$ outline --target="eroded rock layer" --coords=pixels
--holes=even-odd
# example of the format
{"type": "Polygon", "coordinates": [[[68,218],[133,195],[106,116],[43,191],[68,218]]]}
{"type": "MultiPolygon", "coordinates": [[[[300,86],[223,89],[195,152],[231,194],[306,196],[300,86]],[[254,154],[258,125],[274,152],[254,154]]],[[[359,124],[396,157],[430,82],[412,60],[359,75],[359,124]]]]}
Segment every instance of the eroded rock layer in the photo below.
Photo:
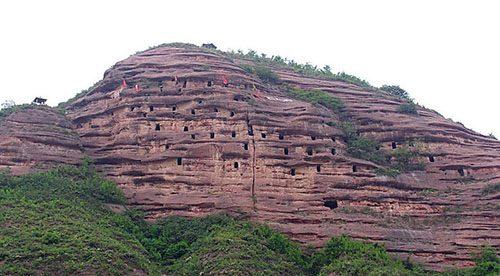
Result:
{"type": "Polygon", "coordinates": [[[125,192],[131,204],[145,209],[151,219],[169,215],[200,216],[220,211],[241,213],[278,229],[299,241],[319,246],[334,235],[346,234],[352,237],[385,244],[389,251],[439,269],[449,265],[465,266],[471,264],[469,253],[479,245],[488,244],[498,248],[500,244],[498,193],[485,193],[485,187],[500,182],[500,144],[497,140],[480,135],[429,110],[418,107],[418,116],[403,114],[397,110],[403,101],[376,90],[363,88],[348,83],[303,76],[283,68],[272,68],[284,84],[305,89],[317,89],[330,93],[344,102],[348,120],[357,125],[360,135],[373,138],[382,143],[382,150],[390,151],[401,146],[403,142],[417,139],[425,145],[425,152],[418,158],[426,164],[425,170],[405,173],[395,177],[382,176],[376,173],[377,165],[365,160],[353,158],[347,154],[343,131],[333,126],[340,122],[339,115],[326,108],[290,98],[283,86],[265,84],[257,77],[244,71],[242,66],[253,66],[252,60],[234,59],[216,52],[190,47],[161,47],[134,55],[118,63],[106,72],[103,79],[90,92],[68,106],[68,115],[80,137],[84,148],[104,173],[116,181],[125,192]]]}
{"type": "Polygon", "coordinates": [[[17,111],[4,118],[0,118],[0,169],[9,168],[12,174],[17,175],[39,170],[47,169],[56,165],[67,164],[79,164],[83,157],[82,148],[78,134],[72,130],[72,125],[65,117],[52,108],[45,106],[30,106],[17,111]]]}

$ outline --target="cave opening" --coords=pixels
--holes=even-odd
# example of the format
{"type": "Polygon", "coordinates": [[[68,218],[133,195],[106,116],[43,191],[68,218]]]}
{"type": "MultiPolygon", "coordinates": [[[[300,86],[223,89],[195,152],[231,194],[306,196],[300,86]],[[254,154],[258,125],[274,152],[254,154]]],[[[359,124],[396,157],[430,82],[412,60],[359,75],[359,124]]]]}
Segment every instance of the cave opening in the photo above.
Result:
{"type": "Polygon", "coordinates": [[[253,136],[254,134],[253,130],[253,126],[251,125],[247,126],[249,127],[248,131],[248,135],[250,136],[253,136]]]}
{"type": "Polygon", "coordinates": [[[316,137],[315,136],[311,136],[311,140],[316,140],[316,137]]]}
{"type": "Polygon", "coordinates": [[[283,133],[279,133],[279,140],[283,140],[284,138],[284,134],[283,133]]]}
{"type": "Polygon", "coordinates": [[[165,148],[167,151],[170,147],[170,145],[168,144],[167,145],[166,143],[165,148]]]}
{"type": "Polygon", "coordinates": [[[184,80],[183,85],[183,86],[181,87],[186,88],[187,84],[187,80],[184,80]]]}
{"type": "Polygon", "coordinates": [[[213,83],[212,81],[208,81],[207,84],[208,87],[210,87],[214,84],[213,83]]]}
{"type": "Polygon", "coordinates": [[[210,138],[213,139],[214,139],[215,135],[215,133],[213,132],[210,133],[210,138]]]}
{"type": "Polygon", "coordinates": [[[131,108],[130,106],[130,111],[134,111],[135,107],[133,105],[131,108]]]}
{"type": "Polygon", "coordinates": [[[293,177],[294,176],[296,175],[296,171],[293,167],[290,171],[290,173],[293,177]]]}
{"type": "Polygon", "coordinates": [[[176,111],[177,107],[175,106],[173,106],[172,109],[172,111],[176,111]]]}
{"type": "Polygon", "coordinates": [[[332,210],[336,208],[338,208],[338,204],[337,200],[325,200],[324,202],[324,206],[327,207],[332,210]]]}
{"type": "Polygon", "coordinates": [[[238,169],[239,167],[239,163],[238,162],[234,162],[234,168],[238,169]]]}
{"type": "Polygon", "coordinates": [[[191,134],[191,139],[195,140],[194,139],[196,138],[195,134],[191,134]]]}
{"type": "Polygon", "coordinates": [[[232,110],[230,113],[230,117],[234,117],[235,114],[232,110]]]}
{"type": "Polygon", "coordinates": [[[265,139],[267,137],[266,133],[261,133],[261,137],[265,139]]]}
{"type": "Polygon", "coordinates": [[[235,138],[236,136],[236,132],[234,131],[231,132],[231,137],[235,138]]]}
{"type": "Polygon", "coordinates": [[[288,148],[284,148],[284,155],[288,155],[289,153],[289,149],[288,148]]]}
{"type": "Polygon", "coordinates": [[[182,165],[182,158],[181,157],[177,157],[176,161],[177,163],[177,165],[182,165]]]}
{"type": "Polygon", "coordinates": [[[155,127],[155,129],[156,131],[160,131],[160,125],[158,122],[155,127]]]}
{"type": "Polygon", "coordinates": [[[428,157],[430,162],[435,162],[435,160],[434,156],[430,156],[428,157]]]}
{"type": "Polygon", "coordinates": [[[217,112],[215,113],[219,112],[218,108],[214,108],[214,112],[217,112]]]}
{"type": "Polygon", "coordinates": [[[313,154],[313,149],[309,147],[306,149],[307,155],[312,156],[313,154]]]}
{"type": "Polygon", "coordinates": [[[331,154],[334,155],[336,154],[336,149],[334,148],[331,149],[331,154]]]}
{"type": "Polygon", "coordinates": [[[357,172],[358,170],[357,165],[353,165],[352,168],[352,172],[357,172]]]}
{"type": "Polygon", "coordinates": [[[195,113],[195,109],[192,109],[191,112],[192,115],[195,115],[196,111],[195,113]]]}
{"type": "Polygon", "coordinates": [[[154,107],[152,106],[149,107],[150,111],[154,111],[154,107]]]}
{"type": "Polygon", "coordinates": [[[460,175],[461,176],[465,176],[465,172],[463,168],[461,168],[457,170],[460,175]]]}
{"type": "Polygon", "coordinates": [[[244,143],[243,148],[245,149],[243,150],[248,150],[248,143],[244,143]]]}
{"type": "Polygon", "coordinates": [[[321,165],[318,164],[316,167],[316,170],[317,172],[321,172],[321,165]]]}
{"type": "Polygon", "coordinates": [[[183,131],[186,132],[188,131],[188,126],[184,126],[183,131]]]}
{"type": "Polygon", "coordinates": [[[397,147],[397,146],[396,142],[393,142],[391,143],[392,149],[396,149],[397,147]]]}

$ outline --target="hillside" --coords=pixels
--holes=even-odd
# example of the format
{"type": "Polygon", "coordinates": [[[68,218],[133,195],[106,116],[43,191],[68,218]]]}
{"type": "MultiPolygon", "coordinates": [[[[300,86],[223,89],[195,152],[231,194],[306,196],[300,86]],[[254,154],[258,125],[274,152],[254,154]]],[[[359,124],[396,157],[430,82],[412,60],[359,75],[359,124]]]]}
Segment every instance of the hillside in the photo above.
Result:
{"type": "MultiPolygon", "coordinates": [[[[40,137],[62,137],[40,141],[28,138],[26,134],[36,132],[40,123],[24,124],[36,108],[14,113],[1,120],[0,141],[16,141],[11,143],[0,143],[0,151],[12,153],[0,155],[0,167],[11,167],[14,174],[43,169],[45,152],[53,155],[51,164],[78,164],[76,157],[87,155],[95,161],[97,169],[115,182],[124,193],[128,206],[143,209],[149,221],[171,216],[201,217],[222,212],[245,217],[251,221],[264,223],[301,244],[322,247],[333,237],[344,235],[360,240],[383,244],[389,252],[404,260],[408,258],[428,268],[442,270],[448,267],[466,267],[474,264],[471,254],[486,244],[498,250],[500,243],[499,215],[500,141],[481,135],[412,102],[407,95],[392,87],[377,89],[356,77],[286,61],[279,57],[266,58],[254,53],[228,53],[187,44],[164,44],[133,55],[106,71],[102,80],[59,107],[64,109],[67,131],[48,129],[40,137]],[[17,160],[20,151],[27,158],[17,160]]],[[[51,123],[40,114],[43,123],[51,123]]],[[[47,116],[55,111],[44,110],[47,116]]]]}
{"type": "MultiPolygon", "coordinates": [[[[45,173],[34,173],[14,178],[3,171],[0,175],[0,275],[158,275],[162,274],[175,275],[257,275],[324,275],[335,273],[342,275],[365,274],[379,275],[383,274],[428,275],[435,273],[425,271],[411,263],[391,259],[382,247],[354,241],[346,237],[336,237],[331,239],[323,250],[316,251],[303,248],[267,227],[219,214],[200,219],[188,219],[172,217],[150,224],[143,220],[140,212],[128,210],[122,205],[125,201],[122,192],[111,182],[100,177],[92,168],[86,160],[81,168],[69,167],[59,167],[45,173]]],[[[446,275],[485,275],[499,272],[499,262],[490,249],[486,249],[478,261],[478,266],[467,270],[450,272],[446,275]]]]}

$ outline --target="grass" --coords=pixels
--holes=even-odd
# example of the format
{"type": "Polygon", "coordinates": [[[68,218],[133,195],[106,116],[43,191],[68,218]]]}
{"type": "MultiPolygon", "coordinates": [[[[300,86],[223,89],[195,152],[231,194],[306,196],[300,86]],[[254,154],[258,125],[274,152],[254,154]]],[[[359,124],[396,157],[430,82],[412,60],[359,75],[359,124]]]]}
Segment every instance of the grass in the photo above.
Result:
{"type": "Polygon", "coordinates": [[[247,64],[241,65],[241,67],[246,73],[257,75],[264,83],[273,84],[278,84],[280,81],[279,76],[271,69],[267,67],[261,65],[259,66],[253,66],[247,64]]]}
{"type": "Polygon", "coordinates": [[[294,98],[314,104],[318,104],[330,109],[338,113],[342,111],[344,107],[343,102],[339,99],[328,93],[320,90],[305,90],[295,87],[291,88],[288,88],[288,94],[294,98]]]}
{"type": "Polygon", "coordinates": [[[488,185],[482,189],[481,194],[484,195],[494,194],[500,192],[500,183],[494,183],[488,184],[488,185]]]}
{"type": "Polygon", "coordinates": [[[3,118],[4,119],[13,113],[17,111],[26,109],[34,107],[33,105],[29,104],[21,104],[19,105],[14,105],[10,106],[0,109],[0,122],[3,118]]]}
{"type": "Polygon", "coordinates": [[[409,103],[404,103],[400,105],[399,104],[398,110],[399,112],[412,115],[418,115],[417,109],[415,104],[412,102],[407,102],[409,103]]]}
{"type": "Polygon", "coordinates": [[[0,264],[0,274],[5,275],[43,274],[52,275],[67,275],[76,273],[101,274],[128,274],[138,271],[154,274],[158,270],[148,257],[148,253],[135,237],[120,227],[122,216],[108,211],[102,203],[123,203],[125,199],[114,183],[104,180],[87,167],[80,169],[65,167],[45,173],[39,173],[18,177],[10,177],[5,174],[0,174],[0,264]]]}
{"type": "MultiPolygon", "coordinates": [[[[86,160],[82,167],[60,167],[44,173],[35,173],[17,177],[9,176],[7,172],[0,172],[0,275],[66,275],[77,274],[116,275],[130,274],[167,275],[321,275],[411,275],[434,274],[410,263],[393,259],[382,246],[355,241],[345,236],[332,238],[322,250],[305,248],[266,226],[235,218],[222,214],[192,219],[176,217],[168,217],[153,224],[144,221],[142,211],[130,210],[120,214],[111,212],[105,204],[123,204],[126,199],[114,183],[104,179],[94,171],[90,162],[86,160]]],[[[477,266],[466,271],[480,275],[498,271],[498,260],[489,250],[478,262],[477,266]]]]}

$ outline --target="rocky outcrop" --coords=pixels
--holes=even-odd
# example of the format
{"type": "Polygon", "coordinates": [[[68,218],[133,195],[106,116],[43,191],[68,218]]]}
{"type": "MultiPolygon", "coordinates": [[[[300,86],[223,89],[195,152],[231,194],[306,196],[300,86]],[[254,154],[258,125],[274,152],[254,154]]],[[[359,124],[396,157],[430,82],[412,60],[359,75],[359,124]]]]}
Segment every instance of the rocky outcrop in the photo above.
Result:
{"type": "Polygon", "coordinates": [[[346,115],[341,117],[327,108],[291,98],[282,86],[265,84],[257,77],[244,71],[243,66],[253,66],[253,61],[237,58],[200,48],[171,46],[158,48],[139,53],[119,62],[105,73],[104,78],[85,95],[68,105],[67,112],[87,154],[96,160],[97,167],[119,184],[126,194],[130,204],[146,209],[150,220],[169,215],[200,216],[220,211],[242,213],[255,220],[267,223],[301,242],[320,246],[332,236],[343,234],[373,242],[383,243],[392,252],[438,269],[453,265],[466,266],[471,264],[470,253],[480,245],[488,244],[498,248],[500,244],[498,205],[499,193],[483,193],[485,186],[500,182],[500,142],[476,133],[430,110],[418,107],[418,116],[399,113],[398,108],[402,101],[375,89],[368,89],[344,82],[303,76],[285,68],[268,65],[279,77],[284,84],[305,89],[320,89],[344,101],[346,115]],[[370,137],[382,143],[382,150],[392,151],[406,141],[418,139],[426,149],[419,158],[426,163],[425,170],[405,173],[393,178],[375,173],[379,165],[347,155],[344,133],[337,126],[341,120],[348,120],[358,126],[359,135],[370,137]],[[128,84],[121,88],[123,80],[128,84]]]}
{"type": "Polygon", "coordinates": [[[11,114],[5,118],[0,118],[0,169],[9,168],[12,174],[18,175],[34,171],[43,170],[61,164],[79,164],[83,156],[81,144],[78,134],[72,130],[72,125],[64,116],[56,111],[52,108],[45,106],[29,106],[21,109],[11,114]]]}

